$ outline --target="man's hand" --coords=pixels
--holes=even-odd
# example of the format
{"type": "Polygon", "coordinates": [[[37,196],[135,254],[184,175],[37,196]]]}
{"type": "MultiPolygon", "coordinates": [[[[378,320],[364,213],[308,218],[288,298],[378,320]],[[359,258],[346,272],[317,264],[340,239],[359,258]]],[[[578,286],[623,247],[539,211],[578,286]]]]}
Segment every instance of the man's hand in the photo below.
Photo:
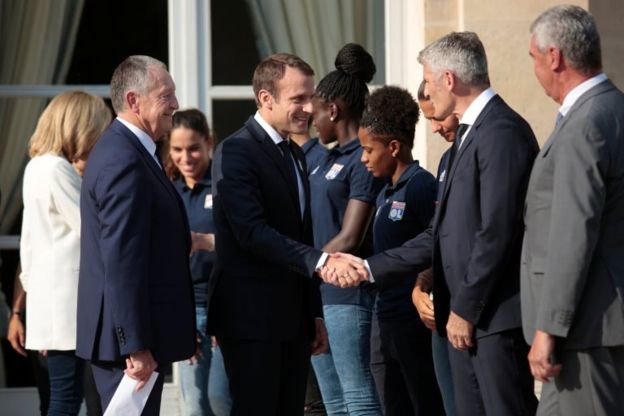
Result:
{"type": "Polygon", "coordinates": [[[192,245],[191,248],[191,254],[201,250],[206,251],[214,251],[215,241],[214,234],[210,233],[203,233],[191,232],[192,245]]]}
{"type": "Polygon", "coordinates": [[[536,330],[535,336],[530,350],[528,356],[531,372],[535,379],[544,383],[548,383],[550,378],[555,377],[560,373],[562,366],[561,364],[556,364],[552,362],[552,356],[555,346],[555,337],[552,335],[542,331],[536,330]]]}
{"type": "Polygon", "coordinates": [[[314,341],[312,342],[311,355],[317,355],[325,353],[328,351],[329,344],[328,343],[328,336],[326,328],[323,319],[319,318],[315,318],[315,332],[316,332],[314,341]]]}
{"type": "Polygon", "coordinates": [[[193,365],[196,364],[203,355],[201,345],[201,339],[198,333],[196,336],[196,349],[195,353],[192,357],[187,360],[189,365],[193,365]]]}
{"type": "Polygon", "coordinates": [[[19,354],[25,357],[28,355],[25,349],[25,331],[23,323],[20,316],[16,313],[12,314],[9,322],[7,334],[7,338],[14,350],[19,354]]]}
{"type": "Polygon", "coordinates": [[[472,323],[462,318],[451,310],[446,327],[448,340],[452,345],[455,348],[462,351],[467,350],[474,346],[473,337],[473,329],[474,327],[472,323]]]}
{"type": "Polygon", "coordinates": [[[427,328],[433,331],[436,330],[434,310],[434,306],[432,301],[428,293],[423,290],[420,285],[416,285],[412,292],[412,301],[417,310],[421,320],[427,328]]]}
{"type": "Polygon", "coordinates": [[[325,264],[321,270],[320,275],[325,282],[343,288],[357,286],[360,282],[368,280],[368,273],[364,265],[363,260],[353,255],[342,253],[335,253],[329,255],[325,264]]]}
{"type": "Polygon", "coordinates": [[[146,383],[154,371],[158,366],[149,349],[131,354],[129,358],[126,359],[126,370],[124,370],[125,374],[134,379],[140,381],[137,385],[136,391],[140,390],[146,383]]]}

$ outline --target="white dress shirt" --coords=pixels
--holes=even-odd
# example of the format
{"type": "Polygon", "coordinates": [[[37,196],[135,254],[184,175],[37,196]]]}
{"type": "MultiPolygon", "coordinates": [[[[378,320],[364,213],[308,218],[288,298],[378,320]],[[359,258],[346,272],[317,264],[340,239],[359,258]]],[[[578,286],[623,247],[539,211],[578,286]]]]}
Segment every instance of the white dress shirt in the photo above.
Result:
{"type": "Polygon", "coordinates": [[[162,168],[158,159],[155,154],[157,148],[155,143],[153,139],[146,133],[142,130],[136,126],[127,121],[117,117],[116,119],[129,129],[133,133],[159,166],[162,168]]]}
{"type": "Polygon", "coordinates": [[[467,107],[462,116],[459,122],[461,124],[465,124],[468,126],[464,134],[460,137],[456,138],[459,142],[458,150],[461,146],[464,139],[470,131],[473,125],[483,110],[489,102],[496,94],[492,88],[487,88],[467,107]]]}
{"type": "Polygon", "coordinates": [[[608,79],[604,73],[601,73],[583,82],[568,92],[564,99],[560,108],[559,109],[559,113],[564,117],[566,116],[570,109],[579,98],[586,92],[592,88],[608,79]]]}

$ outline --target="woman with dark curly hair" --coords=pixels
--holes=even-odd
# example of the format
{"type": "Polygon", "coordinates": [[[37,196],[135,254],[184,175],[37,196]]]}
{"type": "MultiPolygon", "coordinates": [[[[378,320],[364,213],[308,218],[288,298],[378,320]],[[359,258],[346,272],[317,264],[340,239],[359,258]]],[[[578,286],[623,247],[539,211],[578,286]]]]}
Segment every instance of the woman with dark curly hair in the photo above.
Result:
{"type": "MultiPolygon", "coordinates": [[[[369,226],[374,212],[376,196],[383,183],[372,176],[359,161],[361,149],[357,134],[368,91],[367,82],[371,81],[376,69],[371,55],[358,44],[347,44],[338,52],[335,62],[336,69],[323,78],[318,84],[313,101],[313,123],[318,132],[320,140],[325,144],[337,143],[311,171],[309,178],[312,198],[311,203],[315,247],[329,253],[346,252],[365,257],[372,254],[372,240],[369,226]]],[[[329,337],[330,353],[313,357],[312,362],[328,415],[380,415],[381,411],[370,367],[370,332],[374,293],[370,284],[352,288],[340,288],[323,283],[321,289],[325,322],[329,337]]]]}
{"type": "MultiPolygon", "coordinates": [[[[378,196],[376,203],[377,210],[373,226],[374,252],[378,253],[401,245],[427,228],[434,212],[436,193],[436,179],[413,159],[412,155],[415,127],[419,117],[419,107],[410,93],[400,87],[386,86],[375,91],[369,98],[361,121],[358,135],[363,149],[361,160],[375,177],[387,179],[387,183],[378,196]]],[[[428,415],[439,415],[444,414],[440,393],[436,381],[432,356],[431,333],[420,319],[411,301],[411,295],[416,279],[415,275],[410,279],[399,281],[392,287],[380,289],[377,295],[372,327],[371,346],[371,367],[384,411],[385,416],[428,415]]]]}

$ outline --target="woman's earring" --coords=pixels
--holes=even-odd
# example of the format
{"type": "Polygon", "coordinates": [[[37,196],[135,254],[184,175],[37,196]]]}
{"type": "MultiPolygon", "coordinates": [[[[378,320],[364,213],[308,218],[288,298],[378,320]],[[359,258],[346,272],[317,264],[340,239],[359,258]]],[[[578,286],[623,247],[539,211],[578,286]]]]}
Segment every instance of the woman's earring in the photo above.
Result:
{"type": "Polygon", "coordinates": [[[332,116],[330,117],[330,121],[332,121],[333,122],[335,118],[332,116]]]}

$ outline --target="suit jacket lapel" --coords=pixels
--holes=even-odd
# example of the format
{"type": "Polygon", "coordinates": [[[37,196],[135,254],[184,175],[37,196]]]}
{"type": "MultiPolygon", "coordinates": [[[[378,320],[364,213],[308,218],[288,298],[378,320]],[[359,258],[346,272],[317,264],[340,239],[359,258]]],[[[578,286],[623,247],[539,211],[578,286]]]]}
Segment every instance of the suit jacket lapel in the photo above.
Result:
{"type": "Polygon", "coordinates": [[[540,152],[540,156],[543,156],[547,154],[554,141],[558,135],[557,133],[564,127],[568,120],[574,117],[574,113],[589,99],[612,89],[615,87],[609,79],[595,86],[581,95],[570,109],[566,115],[554,129],[545,143],[540,152]]]}
{"type": "Polygon", "coordinates": [[[280,172],[288,186],[289,192],[299,211],[300,209],[298,187],[297,183],[292,181],[289,169],[285,164],[286,162],[278,147],[260,125],[251,116],[244,125],[250,131],[252,135],[259,143],[261,148],[273,162],[280,172]]]}
{"type": "Polygon", "coordinates": [[[458,166],[461,162],[463,156],[471,145],[475,137],[478,133],[479,128],[484,119],[487,117],[492,108],[502,103],[502,99],[496,94],[487,104],[481,112],[470,129],[457,152],[449,172],[447,168],[447,174],[445,180],[448,181],[444,189],[442,197],[440,201],[441,209],[444,203],[445,204],[450,189],[452,185],[452,181],[458,166]]]}
{"type": "MultiPolygon", "coordinates": [[[[167,191],[177,203],[179,210],[182,214],[184,219],[183,223],[188,229],[188,222],[186,219],[186,211],[180,197],[163,170],[156,162],[141,143],[137,137],[126,127],[115,119],[116,126],[123,135],[127,136],[132,144],[142,156],[152,173],[156,176],[167,191]]],[[[187,234],[190,236],[190,229],[187,234]]]]}

